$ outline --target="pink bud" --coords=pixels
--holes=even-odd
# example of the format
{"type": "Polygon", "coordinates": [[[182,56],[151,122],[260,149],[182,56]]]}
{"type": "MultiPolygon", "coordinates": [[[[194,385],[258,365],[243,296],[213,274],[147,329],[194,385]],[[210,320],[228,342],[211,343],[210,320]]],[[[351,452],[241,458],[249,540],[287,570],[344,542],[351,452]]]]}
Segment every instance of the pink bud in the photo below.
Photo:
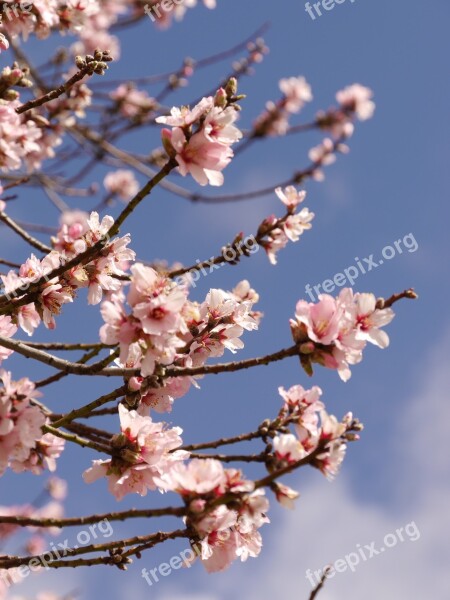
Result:
{"type": "Polygon", "coordinates": [[[130,390],[134,391],[138,391],[141,389],[142,385],[143,378],[141,377],[133,377],[129,379],[128,385],[130,390]]]}
{"type": "Polygon", "coordinates": [[[9,46],[9,43],[6,37],[1,33],[0,34],[0,52],[3,50],[8,50],[9,46]]]}

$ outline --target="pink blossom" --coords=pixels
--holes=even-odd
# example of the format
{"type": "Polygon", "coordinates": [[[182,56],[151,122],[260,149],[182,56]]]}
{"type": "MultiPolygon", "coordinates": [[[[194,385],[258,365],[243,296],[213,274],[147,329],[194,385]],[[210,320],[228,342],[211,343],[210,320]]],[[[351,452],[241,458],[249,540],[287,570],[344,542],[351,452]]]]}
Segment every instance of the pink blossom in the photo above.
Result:
{"type": "Polygon", "coordinates": [[[7,39],[4,35],[5,34],[0,33],[0,52],[6,50],[8,50],[9,46],[9,43],[7,39]]]}
{"type": "Polygon", "coordinates": [[[108,460],[94,460],[91,468],[84,472],[83,477],[86,483],[91,483],[102,477],[108,477],[108,483],[109,491],[119,500],[129,493],[137,493],[144,497],[149,489],[166,489],[166,478],[170,476],[170,472],[178,462],[187,458],[188,453],[181,450],[176,450],[182,443],[180,435],[183,431],[179,428],[166,429],[163,423],[154,423],[149,416],[141,416],[135,411],[128,411],[123,405],[119,405],[119,413],[122,433],[117,439],[115,446],[120,450],[120,454],[108,460]]]}
{"type": "Polygon", "coordinates": [[[303,323],[306,327],[308,337],[312,340],[327,346],[338,338],[340,323],[343,315],[343,311],[332,296],[324,294],[319,296],[319,304],[309,303],[301,300],[297,303],[296,310],[296,318],[299,323],[303,323]]]}
{"type": "Polygon", "coordinates": [[[296,319],[291,321],[291,327],[295,340],[301,344],[301,363],[310,375],[312,371],[311,364],[316,362],[328,368],[336,369],[343,381],[347,381],[351,375],[350,366],[359,363],[362,359],[362,353],[367,342],[371,342],[381,348],[387,347],[389,342],[388,335],[379,329],[391,322],[394,316],[392,309],[388,308],[381,309],[377,307],[377,302],[374,294],[354,294],[350,288],[345,288],[340,293],[337,300],[328,295],[320,295],[318,304],[308,303],[303,300],[299,301],[296,308],[296,319]]]}
{"type": "Polygon", "coordinates": [[[287,186],[284,190],[280,187],[276,187],[275,192],[278,197],[289,210],[295,209],[299,204],[303,202],[306,197],[306,190],[299,191],[293,186],[287,186]]]}
{"type": "Polygon", "coordinates": [[[128,201],[135,196],[139,189],[139,185],[132,171],[123,169],[117,169],[119,170],[107,174],[104,180],[104,185],[107,191],[114,195],[118,195],[123,201],[128,201]]]}
{"type": "MultiPolygon", "coordinates": [[[[7,338],[11,338],[17,331],[17,327],[13,324],[10,316],[4,315],[0,315],[0,335],[7,338]]],[[[13,350],[10,350],[1,346],[0,347],[0,364],[12,354],[13,354],[13,350]]]]}
{"type": "Polygon", "coordinates": [[[189,172],[197,182],[202,186],[209,184],[213,186],[220,186],[224,183],[224,178],[221,172],[231,161],[233,154],[232,150],[228,147],[220,143],[212,142],[208,139],[203,131],[194,134],[188,141],[184,133],[181,128],[175,128],[171,133],[168,129],[163,130],[163,137],[170,142],[174,150],[176,159],[179,166],[179,171],[182,176],[186,176],[189,172]]]}
{"type": "Polygon", "coordinates": [[[299,112],[306,102],[310,102],[313,98],[311,88],[304,77],[300,76],[298,77],[292,77],[280,80],[279,86],[285,97],[284,106],[287,111],[291,113],[295,113],[299,112]]]}
{"type": "Polygon", "coordinates": [[[354,112],[359,120],[363,121],[369,119],[373,116],[375,109],[375,103],[370,99],[374,96],[372,90],[359,84],[354,84],[336,93],[336,98],[343,110],[354,112]]]}
{"type": "Polygon", "coordinates": [[[1,476],[9,465],[16,471],[33,470],[29,461],[33,461],[31,457],[39,452],[39,442],[42,436],[42,428],[46,419],[40,408],[29,403],[33,400],[39,398],[41,394],[35,390],[34,385],[31,381],[25,378],[18,381],[13,381],[9,372],[0,371],[0,378],[3,383],[3,388],[0,388],[0,474],[1,476]]]}

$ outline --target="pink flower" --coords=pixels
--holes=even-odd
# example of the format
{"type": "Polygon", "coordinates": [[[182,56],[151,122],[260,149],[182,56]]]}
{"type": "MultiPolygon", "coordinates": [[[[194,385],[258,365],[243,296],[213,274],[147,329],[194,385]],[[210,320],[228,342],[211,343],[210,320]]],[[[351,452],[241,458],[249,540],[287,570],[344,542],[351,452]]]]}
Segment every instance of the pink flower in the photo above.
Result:
{"type": "Polygon", "coordinates": [[[389,346],[389,338],[387,334],[379,328],[389,324],[393,319],[395,315],[394,311],[390,308],[380,309],[376,309],[376,299],[373,294],[365,293],[355,295],[356,304],[354,317],[355,315],[357,326],[357,338],[367,341],[383,349],[389,346]]]}
{"type": "Polygon", "coordinates": [[[238,112],[232,107],[228,107],[224,109],[217,107],[213,107],[207,115],[203,125],[206,138],[213,142],[218,142],[225,145],[230,145],[239,141],[242,137],[242,133],[234,124],[238,118],[238,112]]]}
{"type": "Polygon", "coordinates": [[[292,464],[303,458],[307,454],[301,442],[292,434],[282,434],[274,438],[273,443],[274,448],[277,459],[287,464],[292,464]]]}
{"type": "Polygon", "coordinates": [[[156,123],[165,124],[177,128],[191,125],[197,122],[210,111],[214,108],[214,101],[213,97],[204,97],[193,109],[189,109],[189,107],[184,106],[180,108],[176,107],[173,107],[170,112],[170,116],[160,116],[155,119],[156,123]]]}
{"type": "Polygon", "coordinates": [[[67,483],[66,481],[55,476],[53,476],[48,480],[47,484],[47,488],[48,492],[53,499],[58,500],[64,500],[67,495],[67,483]]]}
{"type": "Polygon", "coordinates": [[[18,471],[27,470],[31,457],[38,447],[39,441],[42,436],[42,427],[47,420],[39,407],[30,405],[30,401],[38,398],[41,394],[34,389],[34,384],[29,380],[25,378],[16,382],[11,379],[11,373],[4,371],[0,371],[0,378],[3,383],[3,388],[0,388],[0,476],[9,466],[18,471]]]}
{"type": "Polygon", "coordinates": [[[4,35],[5,34],[0,33],[0,52],[6,50],[8,50],[9,46],[9,43],[7,39],[4,35]]]}
{"type": "Polygon", "coordinates": [[[150,112],[156,108],[157,104],[154,98],[150,97],[145,90],[138,90],[134,88],[132,83],[120,84],[114,91],[110,93],[110,97],[117,102],[118,108],[121,114],[126,117],[134,119],[138,118],[142,120],[148,120],[150,112]]]}
{"type": "Polygon", "coordinates": [[[185,501],[189,503],[190,513],[188,524],[195,529],[200,539],[200,558],[208,572],[215,572],[224,570],[237,558],[244,562],[249,557],[256,557],[261,550],[262,542],[258,529],[269,520],[265,514],[268,509],[268,503],[263,490],[254,490],[253,482],[245,480],[241,472],[235,469],[224,469],[220,461],[209,459],[194,459],[187,464],[178,463],[165,478],[168,488],[181,494],[185,501]],[[221,504],[212,510],[204,511],[208,501],[231,493],[238,494],[232,509],[221,504]]]}
{"type": "Polygon", "coordinates": [[[222,465],[219,461],[211,459],[192,459],[188,464],[178,463],[166,477],[167,481],[167,488],[177,492],[184,496],[207,494],[224,486],[226,481],[224,470],[222,465]]]}
{"type": "Polygon", "coordinates": [[[105,189],[112,194],[119,196],[123,201],[128,201],[135,196],[139,189],[139,185],[132,171],[123,169],[108,173],[105,177],[104,182],[105,189]]]}
{"type": "MultiPolygon", "coordinates": [[[[17,326],[13,324],[10,316],[4,315],[0,315],[0,335],[7,338],[11,338],[17,331],[17,326]]],[[[0,363],[11,355],[13,351],[0,346],[0,363]]]]}
{"type": "Polygon", "coordinates": [[[315,304],[301,300],[297,303],[296,310],[296,318],[299,323],[303,323],[306,327],[308,336],[311,340],[324,345],[328,345],[337,339],[339,332],[340,321],[342,317],[343,313],[342,309],[338,306],[334,298],[326,294],[319,295],[319,303],[315,304]]]}
{"type": "Polygon", "coordinates": [[[35,442],[35,447],[32,448],[26,460],[20,461],[11,461],[11,467],[15,472],[20,473],[25,471],[29,471],[36,475],[40,475],[46,469],[53,473],[56,469],[56,459],[60,457],[65,447],[65,440],[55,436],[53,434],[47,433],[35,442]]]}
{"type": "Polygon", "coordinates": [[[308,374],[312,373],[311,363],[315,362],[332,369],[336,369],[343,381],[347,381],[351,375],[349,366],[359,363],[362,359],[362,352],[367,342],[371,342],[381,348],[387,348],[389,341],[388,335],[379,328],[389,323],[395,317],[391,308],[380,309],[376,307],[377,300],[373,294],[354,294],[350,288],[342,289],[336,300],[329,295],[319,295],[319,302],[315,304],[300,300],[297,305],[296,312],[296,320],[291,320],[291,327],[294,338],[300,345],[301,361],[308,374]]]}
{"type": "Polygon", "coordinates": [[[304,77],[301,76],[295,77],[280,79],[279,86],[285,97],[284,107],[288,112],[293,113],[299,112],[306,102],[310,102],[313,98],[311,88],[304,77]]]}
{"type": "Polygon", "coordinates": [[[172,144],[179,167],[179,171],[182,176],[186,176],[189,172],[197,182],[202,186],[209,184],[213,186],[220,186],[224,183],[224,178],[221,172],[231,161],[233,154],[232,150],[228,147],[220,143],[212,142],[208,139],[203,131],[194,134],[188,141],[182,129],[176,128],[171,132],[168,130],[163,130],[163,137],[172,144]]]}
{"type": "Polygon", "coordinates": [[[295,209],[299,204],[303,202],[306,196],[306,190],[299,191],[293,186],[287,186],[284,190],[280,187],[275,188],[275,192],[278,197],[289,210],[295,209]]]}
{"type": "Polygon", "coordinates": [[[292,510],[295,506],[295,500],[299,497],[300,493],[287,486],[277,482],[273,485],[277,501],[285,508],[292,510]]]}
{"type": "Polygon", "coordinates": [[[167,153],[175,158],[179,166],[180,175],[185,176],[190,173],[199,184],[203,186],[209,184],[215,186],[222,186],[224,179],[222,173],[223,169],[229,164],[234,154],[230,146],[241,138],[243,134],[233,125],[237,118],[237,111],[231,106],[215,106],[213,96],[202,99],[191,111],[188,107],[179,108],[175,107],[171,109],[171,116],[157,117],[156,122],[173,126],[172,130],[162,129],[162,140],[167,153]]]}
{"type": "Polygon", "coordinates": [[[148,490],[158,487],[162,490],[167,489],[166,481],[177,462],[183,460],[188,457],[188,453],[177,449],[182,443],[180,435],[183,431],[179,428],[166,429],[162,423],[154,423],[150,417],[143,417],[135,411],[128,411],[123,405],[119,405],[119,413],[122,433],[117,439],[115,445],[120,451],[118,455],[108,460],[99,460],[93,461],[93,466],[84,472],[83,477],[86,483],[91,483],[102,477],[108,477],[108,483],[109,491],[119,500],[129,493],[137,493],[144,497],[148,490]]]}
{"type": "Polygon", "coordinates": [[[373,115],[375,110],[375,103],[370,99],[374,96],[372,90],[359,84],[354,84],[336,93],[336,98],[342,109],[355,113],[357,118],[362,121],[370,119],[373,115]]]}

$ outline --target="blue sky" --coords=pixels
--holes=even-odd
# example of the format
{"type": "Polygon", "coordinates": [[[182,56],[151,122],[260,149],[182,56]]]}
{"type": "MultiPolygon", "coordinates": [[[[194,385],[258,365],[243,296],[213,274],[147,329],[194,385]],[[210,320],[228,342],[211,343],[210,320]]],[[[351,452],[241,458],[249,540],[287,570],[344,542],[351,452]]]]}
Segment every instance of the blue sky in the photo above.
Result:
{"type": "MultiPolygon", "coordinates": [[[[404,543],[355,570],[330,580],[321,598],[358,597],[372,589],[373,597],[449,598],[450,584],[445,568],[450,553],[443,534],[448,523],[448,453],[447,444],[450,326],[448,311],[448,206],[445,199],[449,181],[449,156],[448,1],[393,3],[388,0],[348,0],[312,22],[301,1],[283,1],[218,0],[218,8],[211,12],[202,7],[187,12],[185,20],[163,33],[156,31],[149,20],[122,36],[123,57],[106,76],[149,75],[177,68],[183,55],[199,58],[236,44],[267,20],[271,25],[265,36],[270,52],[253,77],[243,80],[240,91],[247,93],[241,123],[247,128],[269,98],[278,98],[278,79],[303,74],[313,87],[314,100],[297,121],[309,120],[317,110],[333,104],[335,91],[357,81],[374,89],[377,108],[374,120],[359,125],[350,143],[351,152],[327,170],[325,183],[307,182],[307,206],[317,214],[311,231],[280,254],[277,268],[271,266],[262,252],[234,267],[225,268],[203,280],[192,295],[200,300],[211,286],[228,289],[246,277],[261,296],[260,309],[266,314],[259,332],[247,335],[244,356],[258,355],[289,345],[288,320],[307,283],[316,284],[355,263],[355,257],[379,256],[383,248],[411,233],[419,245],[416,253],[405,252],[356,281],[355,289],[382,296],[414,286],[421,298],[416,302],[404,302],[396,306],[397,319],[388,327],[392,345],[384,351],[368,347],[363,363],[355,367],[350,381],[344,385],[334,372],[318,369],[310,382],[294,359],[257,370],[211,378],[177,402],[169,420],[184,427],[186,442],[247,431],[279,409],[278,386],[320,384],[329,410],[340,416],[350,409],[367,425],[360,442],[350,447],[341,475],[332,485],[316,472],[303,471],[286,479],[302,493],[294,514],[288,514],[272,501],[271,524],[263,532],[265,544],[261,558],[235,565],[224,574],[209,576],[200,567],[175,572],[150,590],[139,574],[142,567],[152,568],[179,552],[183,543],[170,543],[146,555],[126,573],[107,569],[46,574],[21,588],[81,588],[86,599],[105,592],[112,598],[153,596],[159,600],[227,600],[231,598],[271,598],[280,591],[289,599],[306,598],[310,589],[303,573],[350,553],[357,543],[367,544],[414,520],[422,533],[418,541],[404,543]]],[[[265,215],[282,210],[276,197],[216,206],[194,205],[159,190],[129,222],[134,248],[142,259],[165,258],[190,264],[213,255],[240,230],[253,233],[265,215]]],[[[293,171],[307,164],[307,151],[321,139],[315,133],[257,144],[225,170],[225,185],[218,193],[251,190],[287,179],[293,171]]],[[[116,508],[116,503],[105,491],[104,481],[87,487],[76,474],[89,465],[90,453],[71,449],[60,462],[60,475],[71,479],[67,513],[72,515],[116,508]]],[[[67,308],[56,333],[63,340],[96,339],[100,321],[97,310],[80,302],[67,308]]],[[[77,407],[105,389],[100,381],[72,381],[73,385],[57,385],[45,399],[51,406],[77,407]]],[[[59,217],[55,209],[41,197],[28,190],[10,213],[19,218],[51,224],[59,217]]],[[[230,70],[226,62],[198,73],[190,86],[174,95],[173,104],[184,103],[208,91],[230,70]]],[[[40,490],[37,478],[7,476],[2,479],[0,502],[26,502],[40,490]]],[[[123,140],[124,148],[147,153],[159,144],[156,130],[123,140]]],[[[1,229],[0,256],[8,258],[26,257],[26,249],[1,229]]],[[[45,371],[16,358],[8,364],[16,374],[38,378],[45,371]]],[[[171,498],[154,495],[121,503],[120,508],[166,504],[171,498]]],[[[144,522],[129,527],[115,526],[117,536],[147,529],[144,522]]],[[[47,52],[45,43],[37,45],[35,62],[47,52]]],[[[83,199],[76,207],[89,209],[90,205],[83,199]]]]}

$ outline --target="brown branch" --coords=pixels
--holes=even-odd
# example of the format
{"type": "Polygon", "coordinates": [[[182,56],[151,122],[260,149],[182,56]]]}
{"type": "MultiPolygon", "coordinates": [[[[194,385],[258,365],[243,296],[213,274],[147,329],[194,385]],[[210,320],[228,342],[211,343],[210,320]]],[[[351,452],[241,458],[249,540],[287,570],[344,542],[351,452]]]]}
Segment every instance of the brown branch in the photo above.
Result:
{"type": "Polygon", "coordinates": [[[74,443],[84,448],[86,447],[96,451],[110,455],[113,455],[113,452],[110,446],[107,446],[103,444],[82,438],[75,434],[63,432],[49,425],[44,425],[41,430],[45,433],[50,433],[66,441],[74,443]]]}
{"type": "Polygon", "coordinates": [[[141,518],[152,518],[169,516],[182,517],[187,513],[185,507],[167,507],[156,509],[132,509],[120,512],[113,512],[82,517],[77,517],[60,519],[48,518],[34,518],[22,516],[4,516],[0,515],[0,523],[13,524],[22,527],[35,527],[44,528],[59,527],[57,528],[82,526],[101,522],[106,520],[111,521],[124,521],[128,519],[141,518]]]}
{"type": "Polygon", "coordinates": [[[267,456],[264,452],[257,455],[235,455],[213,454],[205,454],[191,453],[190,458],[205,459],[212,459],[227,463],[230,462],[266,462],[267,456]]]}
{"type": "MultiPolygon", "coordinates": [[[[35,387],[40,388],[56,382],[68,376],[69,374],[64,372],[60,372],[53,375],[43,379],[35,382],[35,387]]],[[[81,364],[86,364],[89,360],[93,358],[99,354],[102,348],[93,348],[84,354],[81,359],[76,363],[81,364]]],[[[31,344],[30,343],[30,347],[39,348],[39,345],[31,344]]],[[[24,345],[28,345],[28,343],[23,340],[24,345]]]]}
{"type": "Polygon", "coordinates": [[[48,253],[52,251],[52,248],[41,242],[29,234],[4,212],[0,210],[0,220],[31,246],[43,253],[48,253]]]}
{"type": "MultiPolygon", "coordinates": [[[[130,546],[136,546],[136,544],[147,544],[151,543],[151,547],[170,539],[174,539],[182,537],[188,537],[188,531],[184,529],[170,532],[159,532],[145,536],[137,536],[127,539],[100,544],[95,544],[79,547],[70,548],[65,550],[65,556],[70,557],[93,553],[118,550],[130,546]]],[[[48,553],[40,555],[18,557],[4,556],[0,556],[0,569],[8,569],[28,564],[33,559],[46,564],[49,568],[74,567],[91,565],[96,564],[121,564],[120,556],[126,557],[127,554],[120,555],[116,558],[114,555],[94,558],[87,561],[82,559],[73,561],[64,559],[58,560],[48,561],[48,553]]],[[[132,548],[128,555],[136,554],[136,548],[132,548]]]]}
{"type": "Polygon", "coordinates": [[[413,288],[410,288],[398,294],[394,294],[389,298],[385,300],[384,298],[379,298],[377,301],[377,308],[381,309],[390,307],[397,302],[402,299],[417,299],[418,295],[413,288]]]}
{"type": "Polygon", "coordinates": [[[95,409],[100,407],[109,402],[118,398],[127,393],[128,387],[124,385],[86,405],[78,409],[75,409],[63,417],[52,424],[54,428],[64,427],[65,426],[75,419],[86,417],[88,415],[95,409]]]}
{"type": "Polygon", "coordinates": [[[30,110],[41,106],[51,101],[56,99],[66,93],[76,84],[87,76],[92,76],[94,73],[98,65],[97,60],[89,63],[81,69],[63,84],[57,88],[36,99],[31,100],[16,108],[16,113],[22,114],[30,110]]]}
{"type": "Polygon", "coordinates": [[[202,443],[182,446],[181,449],[188,451],[193,451],[211,448],[217,448],[224,445],[230,445],[238,443],[244,441],[250,441],[257,438],[261,437],[261,433],[259,431],[228,438],[224,438],[211,442],[202,443]]]}
{"type": "Polygon", "coordinates": [[[330,570],[330,568],[329,567],[324,570],[324,571],[321,579],[317,586],[313,589],[309,597],[309,600],[314,600],[318,594],[319,592],[323,587],[327,578],[327,576],[330,570]]]}
{"type": "Polygon", "coordinates": [[[22,298],[23,290],[19,289],[11,291],[9,294],[0,296],[0,314],[8,314],[19,307],[30,303],[35,299],[35,295],[39,294],[42,286],[52,279],[60,276],[71,269],[81,264],[86,264],[102,251],[110,239],[119,233],[120,228],[125,221],[132,213],[144,198],[149,195],[152,191],[173,169],[177,164],[175,160],[171,159],[166,164],[135,196],[126,206],[122,211],[104,237],[95,244],[69,261],[61,265],[37,281],[31,284],[26,293],[22,298]],[[19,299],[12,302],[11,297],[20,296],[19,299]]]}

